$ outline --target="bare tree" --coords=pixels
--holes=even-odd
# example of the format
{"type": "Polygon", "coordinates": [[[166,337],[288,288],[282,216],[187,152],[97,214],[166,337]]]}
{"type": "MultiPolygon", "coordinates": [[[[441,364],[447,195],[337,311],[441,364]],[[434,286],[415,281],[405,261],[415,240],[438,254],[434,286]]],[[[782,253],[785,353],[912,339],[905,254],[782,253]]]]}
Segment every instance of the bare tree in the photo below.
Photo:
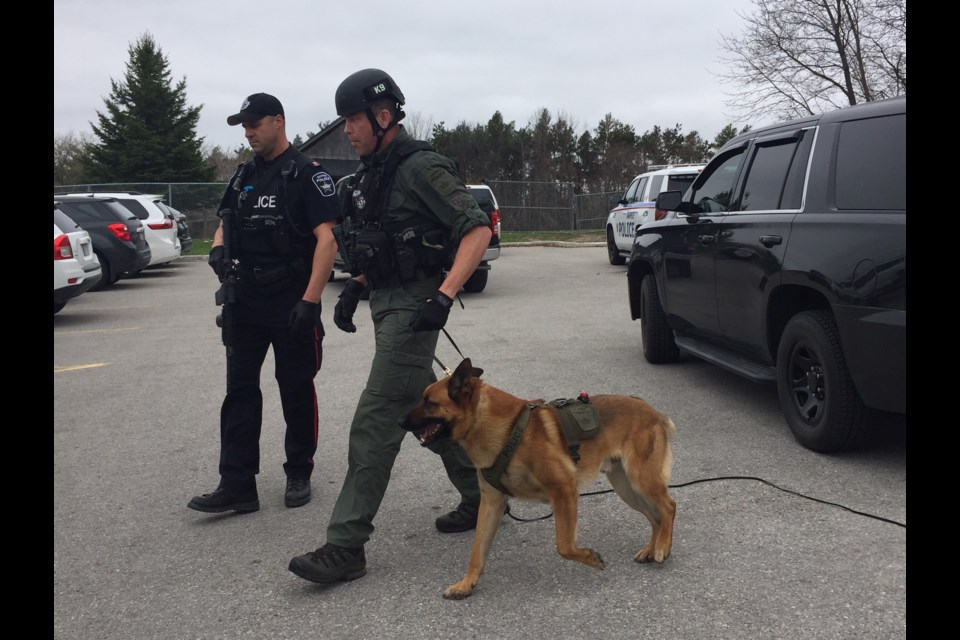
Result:
{"type": "Polygon", "coordinates": [[[232,150],[223,148],[219,146],[204,149],[204,162],[211,167],[213,172],[213,180],[217,182],[227,182],[234,174],[240,164],[247,162],[253,158],[253,151],[247,145],[240,145],[232,150]]]}
{"type": "Polygon", "coordinates": [[[739,35],[721,35],[720,47],[727,53],[721,58],[728,70],[719,75],[736,87],[725,103],[747,120],[786,119],[810,115],[849,105],[905,94],[906,88],[906,23],[905,0],[753,0],[754,12],[743,17],[747,28],[739,35]]]}
{"type": "Polygon", "coordinates": [[[424,116],[420,111],[411,111],[406,116],[403,121],[404,126],[413,138],[419,140],[428,140],[432,132],[434,125],[432,116],[424,116]]]}
{"type": "Polygon", "coordinates": [[[85,178],[85,170],[84,166],[85,158],[93,141],[92,135],[86,132],[77,134],[71,131],[66,134],[54,136],[54,186],[74,185],[83,183],[85,178]]]}

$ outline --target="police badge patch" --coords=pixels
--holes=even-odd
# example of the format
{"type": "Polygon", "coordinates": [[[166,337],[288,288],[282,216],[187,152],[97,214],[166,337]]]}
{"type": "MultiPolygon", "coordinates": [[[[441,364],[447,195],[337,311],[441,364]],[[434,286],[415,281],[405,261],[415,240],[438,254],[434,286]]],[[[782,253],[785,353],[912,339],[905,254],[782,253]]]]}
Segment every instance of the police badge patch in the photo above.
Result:
{"type": "Polygon", "coordinates": [[[335,184],[331,176],[325,172],[318,172],[311,177],[314,184],[323,196],[327,197],[335,195],[336,191],[335,184]]]}

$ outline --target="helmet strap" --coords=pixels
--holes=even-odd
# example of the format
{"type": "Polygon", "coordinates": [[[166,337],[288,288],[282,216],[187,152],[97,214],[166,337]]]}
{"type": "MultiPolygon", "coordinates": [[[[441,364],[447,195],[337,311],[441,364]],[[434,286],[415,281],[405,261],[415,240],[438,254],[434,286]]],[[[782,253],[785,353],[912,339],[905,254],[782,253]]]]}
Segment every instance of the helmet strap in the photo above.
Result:
{"type": "Polygon", "coordinates": [[[376,147],[375,145],[374,153],[380,150],[385,135],[389,130],[395,126],[405,117],[405,113],[401,110],[397,108],[397,114],[385,128],[380,126],[380,125],[373,113],[372,109],[369,108],[365,111],[372,126],[373,131],[377,138],[376,147]]]}

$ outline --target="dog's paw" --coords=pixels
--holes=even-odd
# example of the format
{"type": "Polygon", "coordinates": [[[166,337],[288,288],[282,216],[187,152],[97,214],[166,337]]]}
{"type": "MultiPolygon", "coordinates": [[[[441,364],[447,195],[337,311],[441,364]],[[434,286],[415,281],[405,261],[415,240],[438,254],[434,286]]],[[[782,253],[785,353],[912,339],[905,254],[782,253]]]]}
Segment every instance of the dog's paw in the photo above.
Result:
{"type": "Polygon", "coordinates": [[[669,554],[661,551],[657,552],[653,548],[648,546],[640,550],[636,555],[634,560],[639,563],[655,562],[661,565],[665,561],[669,554]]]}
{"type": "Polygon", "coordinates": [[[605,566],[605,563],[600,554],[595,551],[591,549],[588,549],[590,555],[588,561],[585,563],[599,570],[604,570],[605,566]]]}
{"type": "Polygon", "coordinates": [[[472,592],[472,586],[462,581],[449,586],[444,592],[442,596],[446,599],[460,600],[470,596],[472,592]]]}

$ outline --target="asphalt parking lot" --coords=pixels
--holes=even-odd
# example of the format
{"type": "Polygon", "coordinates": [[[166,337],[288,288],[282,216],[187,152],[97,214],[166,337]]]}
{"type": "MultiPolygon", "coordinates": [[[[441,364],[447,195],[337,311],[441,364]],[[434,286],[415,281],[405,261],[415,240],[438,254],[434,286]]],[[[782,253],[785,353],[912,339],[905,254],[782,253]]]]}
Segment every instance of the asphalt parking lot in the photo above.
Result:
{"type": "MultiPolygon", "coordinates": [[[[184,258],[166,268],[151,269],[106,291],[85,293],[54,317],[54,637],[66,640],[197,639],[536,638],[809,639],[906,638],[906,419],[880,422],[872,446],[856,453],[824,456],[797,445],[779,410],[775,391],[696,360],[654,367],[642,359],[639,323],[629,320],[624,267],[609,265],[604,247],[504,247],[483,293],[462,295],[465,308],[456,303],[446,329],[488,382],[523,398],[574,397],[580,392],[638,394],[677,424],[671,494],[678,504],[672,556],[661,566],[636,564],[632,559],[651,532],[645,519],[618,500],[602,477],[580,503],[579,541],[599,551],[608,565],[600,572],[558,556],[549,506],[512,501],[474,595],[463,601],[445,601],[440,594],[466,570],[473,533],[440,534],[432,521],[458,502],[437,458],[409,438],[401,450],[366,553],[368,574],[359,580],[324,588],[287,572],[289,558],[319,546],[346,467],[347,430],[372,357],[373,339],[366,301],[360,303],[354,335],[333,326],[332,311],[344,281],[329,282],[323,296],[324,362],[317,381],[321,430],[310,504],[293,510],[283,507],[283,424],[270,354],[263,369],[264,423],[261,441],[260,512],[209,516],[185,508],[189,498],[216,487],[220,406],[225,386],[224,359],[213,301],[216,279],[204,261],[184,258]]],[[[442,334],[437,355],[451,369],[461,357],[442,334]]]]}

